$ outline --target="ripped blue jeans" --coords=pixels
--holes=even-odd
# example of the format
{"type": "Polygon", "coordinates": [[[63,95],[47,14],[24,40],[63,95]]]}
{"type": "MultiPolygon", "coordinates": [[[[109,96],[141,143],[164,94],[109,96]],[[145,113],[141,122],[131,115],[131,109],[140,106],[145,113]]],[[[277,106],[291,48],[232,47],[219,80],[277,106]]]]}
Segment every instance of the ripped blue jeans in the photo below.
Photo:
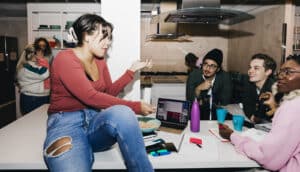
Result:
{"type": "Polygon", "coordinates": [[[44,144],[44,159],[50,171],[55,172],[90,172],[92,168],[94,157],[93,152],[100,152],[108,149],[117,142],[119,146],[128,171],[133,172],[153,172],[153,168],[146,153],[144,143],[137,119],[133,111],[129,107],[121,105],[116,105],[104,110],[100,112],[90,109],[84,109],[79,111],[69,112],[62,112],[49,115],[47,123],[47,135],[44,144]]]}

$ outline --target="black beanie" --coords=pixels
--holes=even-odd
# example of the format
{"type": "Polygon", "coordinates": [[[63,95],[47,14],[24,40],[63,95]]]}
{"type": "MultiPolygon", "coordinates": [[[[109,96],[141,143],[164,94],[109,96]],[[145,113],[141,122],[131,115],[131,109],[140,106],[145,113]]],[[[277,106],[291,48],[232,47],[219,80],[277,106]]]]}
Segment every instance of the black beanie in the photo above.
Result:
{"type": "Polygon", "coordinates": [[[221,67],[223,59],[223,54],[221,50],[219,49],[214,49],[210,51],[209,51],[204,57],[202,61],[203,64],[205,60],[208,59],[214,60],[218,65],[218,67],[221,67]]]}

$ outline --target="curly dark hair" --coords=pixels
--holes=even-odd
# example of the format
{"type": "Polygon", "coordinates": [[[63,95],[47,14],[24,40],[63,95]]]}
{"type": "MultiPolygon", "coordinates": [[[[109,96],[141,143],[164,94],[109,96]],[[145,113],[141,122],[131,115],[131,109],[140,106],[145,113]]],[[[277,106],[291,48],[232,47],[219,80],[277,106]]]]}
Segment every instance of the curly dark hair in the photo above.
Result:
{"type": "Polygon", "coordinates": [[[285,59],[288,60],[293,60],[300,65],[300,53],[299,55],[295,54],[294,55],[290,55],[285,59]]]}
{"type": "Polygon", "coordinates": [[[34,43],[34,47],[36,51],[43,50],[44,52],[44,56],[51,56],[52,52],[50,45],[46,38],[42,37],[38,37],[40,38],[35,39],[34,43]],[[39,45],[39,44],[42,40],[46,45],[45,49],[42,49],[39,45]]]}

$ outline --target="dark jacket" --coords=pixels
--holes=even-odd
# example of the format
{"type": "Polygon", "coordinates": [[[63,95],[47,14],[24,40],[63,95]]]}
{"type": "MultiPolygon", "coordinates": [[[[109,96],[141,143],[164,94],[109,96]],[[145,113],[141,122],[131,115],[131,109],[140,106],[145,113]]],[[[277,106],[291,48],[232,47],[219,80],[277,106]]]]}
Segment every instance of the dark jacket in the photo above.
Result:
{"type": "Polygon", "coordinates": [[[268,78],[264,84],[261,90],[260,89],[260,94],[257,94],[257,88],[255,84],[249,81],[249,78],[247,81],[244,86],[242,93],[242,100],[243,108],[244,112],[249,119],[253,115],[260,118],[261,119],[269,121],[272,119],[265,113],[268,111],[268,107],[264,105],[262,101],[259,100],[259,96],[263,93],[267,92],[271,92],[271,88],[275,81],[276,80],[272,78],[268,78]]]}
{"type": "MultiPolygon", "coordinates": [[[[219,71],[216,75],[215,81],[212,89],[213,101],[212,109],[213,119],[216,119],[215,112],[216,106],[221,105],[226,105],[231,103],[232,97],[232,84],[230,74],[224,71],[219,71]]],[[[195,88],[204,81],[204,80],[202,76],[202,70],[200,69],[194,69],[189,75],[187,80],[186,89],[186,99],[191,102],[194,101],[195,97],[195,88]]],[[[206,101],[210,98],[207,94],[208,90],[204,91],[201,91],[200,95],[197,98],[199,102],[202,102],[200,107],[201,115],[201,119],[209,119],[209,105],[209,101],[206,101]]]]}

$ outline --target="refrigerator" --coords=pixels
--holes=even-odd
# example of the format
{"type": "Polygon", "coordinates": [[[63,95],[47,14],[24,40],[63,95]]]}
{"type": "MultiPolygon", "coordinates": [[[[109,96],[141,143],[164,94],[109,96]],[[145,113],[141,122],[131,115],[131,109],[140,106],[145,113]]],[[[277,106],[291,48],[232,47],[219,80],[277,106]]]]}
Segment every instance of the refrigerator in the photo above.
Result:
{"type": "Polygon", "coordinates": [[[15,83],[16,67],[18,59],[18,40],[16,37],[6,36],[0,36],[0,78],[1,82],[0,87],[0,128],[16,119],[15,96],[15,83]]]}

